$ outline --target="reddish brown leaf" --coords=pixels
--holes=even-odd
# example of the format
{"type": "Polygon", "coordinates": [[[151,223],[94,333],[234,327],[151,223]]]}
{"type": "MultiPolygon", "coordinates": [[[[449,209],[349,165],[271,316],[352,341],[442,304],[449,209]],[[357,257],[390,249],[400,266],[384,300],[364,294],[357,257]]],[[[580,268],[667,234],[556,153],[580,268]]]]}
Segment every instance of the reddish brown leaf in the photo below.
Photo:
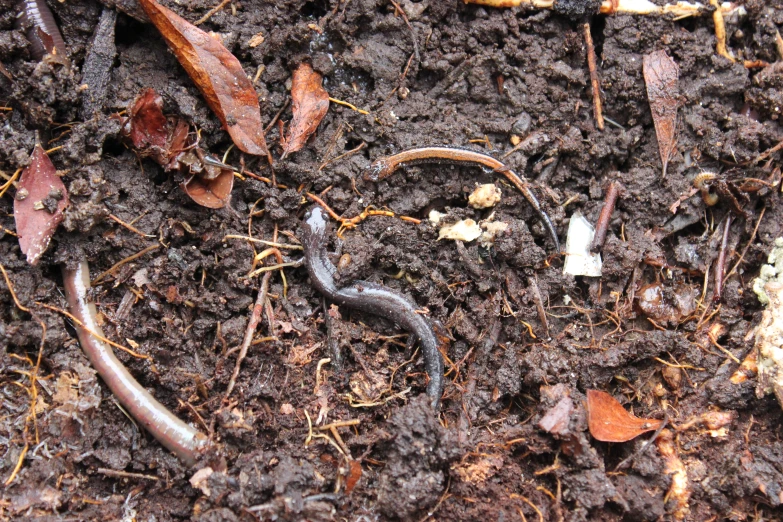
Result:
{"type": "Polygon", "coordinates": [[[183,152],[187,149],[187,142],[190,126],[185,120],[175,117],[170,117],[168,120],[168,133],[166,151],[166,163],[160,162],[166,170],[174,170],[180,168],[179,158],[183,152]]]}
{"type": "Polygon", "coordinates": [[[679,68],[675,62],[667,55],[664,50],[654,52],[643,57],[643,73],[655,128],[663,167],[663,173],[665,177],[668,164],[676,145],[676,125],[677,111],[679,104],[678,88],[679,68]]]}
{"type": "Polygon", "coordinates": [[[230,170],[224,169],[218,177],[212,180],[208,180],[199,176],[194,176],[189,180],[182,184],[182,188],[193,201],[202,206],[215,209],[224,207],[228,202],[234,182],[234,173],[230,170]]]}
{"type": "Polygon", "coordinates": [[[282,157],[299,150],[304,146],[309,137],[313,134],[328,111],[329,103],[329,95],[322,85],[322,76],[313,70],[309,64],[303,63],[293,72],[292,87],[292,106],[293,118],[286,138],[282,157]]]}
{"type": "Polygon", "coordinates": [[[135,99],[130,110],[130,117],[128,121],[127,135],[136,149],[143,150],[153,147],[164,149],[166,145],[167,133],[167,120],[162,111],[163,103],[162,99],[154,89],[144,89],[135,99]]]}
{"type": "Polygon", "coordinates": [[[349,462],[350,468],[348,474],[346,478],[346,482],[345,493],[350,494],[355,487],[362,475],[362,468],[360,462],[353,460],[349,462]]]}
{"type": "Polygon", "coordinates": [[[21,175],[14,203],[14,217],[21,250],[27,257],[27,262],[34,266],[47,247],[54,232],[63,219],[63,211],[68,205],[67,191],[62,181],[56,174],[56,169],[40,145],[36,145],[31,157],[31,162],[21,175]]]}
{"type": "Polygon", "coordinates": [[[641,419],[634,416],[625,410],[620,403],[609,394],[598,390],[587,390],[588,425],[591,435],[597,440],[607,442],[625,442],[631,440],[644,433],[658,429],[663,421],[654,419],[641,419]]]}
{"type": "Polygon", "coordinates": [[[206,33],[153,0],[139,0],[145,11],[181,64],[201,92],[210,108],[218,117],[238,148],[246,153],[258,155],[267,155],[268,151],[264,137],[257,94],[237,59],[226,49],[218,39],[206,33]]]}

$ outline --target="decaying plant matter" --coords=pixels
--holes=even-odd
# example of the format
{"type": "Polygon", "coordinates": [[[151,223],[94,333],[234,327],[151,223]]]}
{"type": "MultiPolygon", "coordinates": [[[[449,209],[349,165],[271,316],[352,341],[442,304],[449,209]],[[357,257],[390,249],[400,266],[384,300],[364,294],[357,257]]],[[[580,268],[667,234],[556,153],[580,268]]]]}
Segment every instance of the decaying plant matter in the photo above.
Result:
{"type": "Polygon", "coordinates": [[[764,284],[764,291],[769,300],[767,308],[763,313],[761,321],[755,331],[755,349],[757,353],[758,381],[756,389],[757,396],[761,397],[773,392],[783,407],[783,283],[772,281],[764,284]]]}
{"type": "Polygon", "coordinates": [[[198,133],[190,133],[190,126],[184,119],[174,116],[165,117],[162,111],[163,105],[162,99],[153,89],[144,89],[132,104],[129,110],[130,115],[123,123],[122,133],[141,157],[149,157],[159,164],[167,171],[178,171],[187,178],[181,185],[183,190],[199,205],[209,208],[222,208],[228,203],[233,185],[234,175],[233,169],[209,155],[199,146],[198,133]]]}

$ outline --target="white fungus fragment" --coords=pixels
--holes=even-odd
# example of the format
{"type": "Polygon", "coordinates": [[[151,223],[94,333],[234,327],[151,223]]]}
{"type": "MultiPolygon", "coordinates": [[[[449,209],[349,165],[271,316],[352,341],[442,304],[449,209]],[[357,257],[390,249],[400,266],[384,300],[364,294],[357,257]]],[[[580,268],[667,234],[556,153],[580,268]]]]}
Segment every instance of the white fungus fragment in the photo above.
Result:
{"type": "Polygon", "coordinates": [[[783,283],[771,281],[765,284],[764,288],[769,304],[767,308],[763,313],[761,321],[755,331],[755,348],[758,354],[757,364],[758,368],[758,378],[756,390],[756,395],[760,398],[770,393],[774,393],[779,403],[783,406],[783,283]]]}
{"type": "Polygon", "coordinates": [[[469,242],[474,240],[481,236],[482,230],[480,226],[472,219],[465,219],[449,225],[445,225],[439,229],[439,239],[461,240],[459,241],[469,242]]]}
{"type": "Polygon", "coordinates": [[[769,282],[778,282],[783,283],[783,238],[777,238],[775,241],[775,246],[768,256],[768,264],[762,265],[759,276],[753,283],[753,290],[762,304],[767,305],[770,301],[765,289],[765,285],[769,282]]]}
{"type": "Polygon", "coordinates": [[[441,219],[447,215],[436,210],[431,210],[429,213],[428,218],[431,223],[436,226],[440,223],[441,219]]]}
{"type": "Polygon", "coordinates": [[[476,187],[468,198],[468,204],[472,207],[478,209],[483,209],[495,206],[501,199],[501,190],[495,184],[484,184],[476,187]]]}
{"type": "Polygon", "coordinates": [[[509,226],[508,223],[500,221],[493,221],[491,222],[482,222],[480,227],[485,230],[482,234],[479,239],[480,244],[485,247],[488,247],[494,244],[496,237],[507,230],[509,226]]]}
{"type": "Polygon", "coordinates": [[[590,247],[594,237],[595,229],[580,212],[576,211],[571,217],[567,236],[566,247],[566,256],[563,270],[564,274],[579,275],[591,277],[600,277],[602,274],[602,261],[599,254],[590,253],[590,247]]]}

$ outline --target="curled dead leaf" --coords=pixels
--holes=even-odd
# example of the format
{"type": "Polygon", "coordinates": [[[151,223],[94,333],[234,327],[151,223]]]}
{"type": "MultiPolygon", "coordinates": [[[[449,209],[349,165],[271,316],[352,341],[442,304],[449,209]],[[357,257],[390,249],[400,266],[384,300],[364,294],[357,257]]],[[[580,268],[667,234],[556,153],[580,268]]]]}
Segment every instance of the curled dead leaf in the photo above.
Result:
{"type": "Polygon", "coordinates": [[[329,103],[329,95],[322,85],[322,76],[313,70],[307,62],[300,64],[293,74],[292,85],[292,108],[293,116],[284,145],[283,158],[289,154],[300,150],[305,144],[309,137],[313,134],[328,111],[329,103]]]}
{"type": "Polygon", "coordinates": [[[257,94],[237,58],[226,49],[218,39],[210,35],[161,5],[154,0],[138,0],[145,11],[181,64],[203,95],[208,105],[220,120],[238,148],[249,154],[268,156],[268,150],[264,137],[257,94]]]}
{"type": "Polygon", "coordinates": [[[658,429],[662,425],[663,420],[637,418],[624,409],[621,404],[608,393],[597,390],[587,390],[588,425],[591,435],[597,440],[605,442],[626,442],[635,438],[644,433],[658,429]]]}
{"type": "Polygon", "coordinates": [[[37,144],[31,156],[30,165],[24,170],[18,183],[16,196],[14,202],[14,219],[22,253],[26,254],[28,263],[35,265],[48,246],[52,236],[63,219],[63,212],[69,202],[66,187],[56,173],[56,169],[41,146],[37,144]]]}
{"type": "Polygon", "coordinates": [[[234,183],[234,173],[230,170],[222,169],[217,177],[211,180],[201,176],[194,176],[182,184],[182,188],[189,197],[198,204],[205,207],[215,209],[222,208],[228,203],[234,183]]]}
{"type": "Polygon", "coordinates": [[[660,50],[643,56],[643,73],[658,142],[663,174],[665,177],[668,164],[676,145],[676,121],[679,102],[678,89],[679,67],[664,51],[660,50]]]}

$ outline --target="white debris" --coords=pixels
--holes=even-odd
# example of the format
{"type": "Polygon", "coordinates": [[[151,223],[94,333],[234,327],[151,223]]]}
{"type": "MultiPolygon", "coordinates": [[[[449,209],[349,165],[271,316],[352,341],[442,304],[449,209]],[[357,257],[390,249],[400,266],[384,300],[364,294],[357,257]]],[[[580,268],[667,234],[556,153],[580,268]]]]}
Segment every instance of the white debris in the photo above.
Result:
{"type": "Polygon", "coordinates": [[[211,492],[208,486],[208,479],[215,471],[210,467],[206,467],[199,470],[192,475],[189,481],[193,488],[200,489],[205,496],[209,497],[211,492]]]}
{"type": "Polygon", "coordinates": [[[753,285],[753,290],[756,294],[760,302],[765,305],[770,302],[769,298],[765,290],[765,285],[769,282],[778,282],[783,283],[783,238],[777,238],[775,241],[775,246],[768,256],[768,264],[762,265],[760,272],[759,277],[754,280],[753,285]]]}
{"type": "Polygon", "coordinates": [[[135,284],[138,288],[142,288],[145,285],[151,282],[148,276],[148,271],[145,267],[135,272],[132,278],[135,284]]]}
{"type": "Polygon", "coordinates": [[[458,240],[468,242],[475,240],[482,235],[482,229],[473,219],[465,219],[450,225],[445,225],[439,229],[439,240],[442,239],[458,240]]]}
{"type": "Polygon", "coordinates": [[[446,216],[447,215],[436,210],[431,210],[429,213],[428,218],[429,220],[432,224],[437,226],[440,222],[442,218],[446,216]]]}
{"type": "Polygon", "coordinates": [[[508,223],[500,221],[491,221],[489,222],[485,221],[480,224],[481,228],[485,230],[482,234],[479,239],[480,244],[485,247],[488,247],[494,244],[496,237],[507,230],[509,226],[508,223]]]}
{"type": "Polygon", "coordinates": [[[468,204],[472,207],[478,209],[483,209],[495,206],[501,199],[501,190],[495,184],[484,184],[476,187],[476,189],[472,192],[468,198],[468,204]]]}
{"type": "Polygon", "coordinates": [[[566,256],[563,270],[564,274],[579,275],[591,277],[600,277],[602,274],[602,261],[600,255],[591,253],[590,248],[595,232],[594,228],[581,213],[578,211],[571,216],[567,237],[566,246],[566,256]]]}
{"type": "Polygon", "coordinates": [[[775,281],[765,283],[764,290],[769,303],[767,309],[763,312],[761,321],[755,331],[755,348],[758,353],[758,378],[756,393],[759,398],[770,393],[774,392],[780,404],[783,405],[783,283],[775,281]]]}

